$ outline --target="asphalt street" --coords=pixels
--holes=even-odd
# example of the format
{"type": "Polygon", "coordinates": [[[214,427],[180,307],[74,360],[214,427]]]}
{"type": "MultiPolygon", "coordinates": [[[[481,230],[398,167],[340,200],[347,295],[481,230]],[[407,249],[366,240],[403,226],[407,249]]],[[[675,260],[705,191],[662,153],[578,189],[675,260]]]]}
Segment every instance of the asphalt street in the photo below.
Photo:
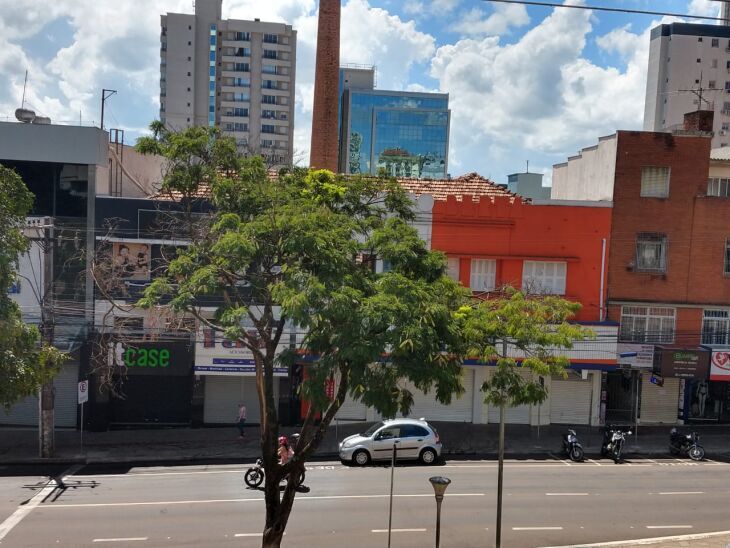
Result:
{"type": "MultiPolygon", "coordinates": [[[[100,546],[168,547],[173,546],[259,546],[264,513],[262,492],[245,488],[241,465],[114,469],[87,468],[67,470],[58,483],[36,472],[0,470],[0,543],[1,547],[100,546]]],[[[678,459],[637,459],[618,465],[606,460],[571,463],[558,459],[509,461],[505,468],[504,546],[510,548],[566,545],[719,531],[729,528],[727,508],[730,497],[730,463],[712,461],[696,463],[678,459]]],[[[439,466],[404,465],[396,467],[392,548],[433,546],[435,527],[435,503],[428,477],[444,474],[452,480],[443,504],[442,547],[493,547],[497,468],[495,461],[455,461],[439,466]]],[[[316,463],[308,468],[306,484],[309,490],[298,495],[283,545],[294,547],[374,547],[387,545],[389,467],[352,468],[336,463],[316,463]]]]}

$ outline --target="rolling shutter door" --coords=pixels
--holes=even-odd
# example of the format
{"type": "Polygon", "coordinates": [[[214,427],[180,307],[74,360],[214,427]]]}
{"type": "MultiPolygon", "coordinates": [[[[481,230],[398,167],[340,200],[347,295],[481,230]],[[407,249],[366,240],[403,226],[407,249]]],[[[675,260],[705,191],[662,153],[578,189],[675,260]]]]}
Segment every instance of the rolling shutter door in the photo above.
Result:
{"type": "MultiPolygon", "coordinates": [[[[53,381],[55,390],[54,414],[56,427],[75,428],[77,424],[77,390],[79,363],[66,363],[53,381]]],[[[22,400],[11,408],[9,414],[0,409],[0,424],[7,425],[30,426],[38,426],[38,420],[39,405],[37,396],[31,396],[22,400]]]]}
{"type": "MultiPolygon", "coordinates": [[[[243,402],[247,411],[247,424],[260,424],[260,409],[255,377],[208,375],[205,380],[204,422],[208,424],[234,424],[236,420],[238,404],[243,402]]],[[[274,379],[274,399],[278,402],[279,383],[278,379],[274,379]]]]}
{"type": "Polygon", "coordinates": [[[472,422],[473,416],[474,370],[470,368],[462,368],[463,375],[462,380],[465,393],[459,398],[453,397],[449,405],[442,404],[436,398],[434,388],[426,395],[408,382],[407,386],[414,396],[414,402],[409,417],[417,419],[422,417],[430,421],[461,422],[472,422]]]}
{"type": "Polygon", "coordinates": [[[549,393],[550,409],[550,421],[554,424],[568,424],[585,425],[589,424],[592,386],[592,382],[589,380],[553,378],[551,382],[549,393]]]}
{"type": "Polygon", "coordinates": [[[367,407],[360,401],[354,401],[348,394],[345,400],[336,415],[336,419],[344,421],[366,421],[367,407]]]}
{"type": "MultiPolygon", "coordinates": [[[[505,407],[505,424],[530,424],[530,405],[523,405],[515,407],[505,407]]],[[[500,411],[499,407],[489,405],[488,410],[488,423],[499,423],[500,419],[500,411]]],[[[521,375],[526,378],[531,378],[532,372],[519,370],[521,375]]]]}
{"type": "Polygon", "coordinates": [[[643,424],[676,424],[678,415],[679,391],[680,379],[674,378],[664,378],[664,386],[660,386],[650,383],[650,374],[643,374],[642,379],[640,422],[643,424]]]}

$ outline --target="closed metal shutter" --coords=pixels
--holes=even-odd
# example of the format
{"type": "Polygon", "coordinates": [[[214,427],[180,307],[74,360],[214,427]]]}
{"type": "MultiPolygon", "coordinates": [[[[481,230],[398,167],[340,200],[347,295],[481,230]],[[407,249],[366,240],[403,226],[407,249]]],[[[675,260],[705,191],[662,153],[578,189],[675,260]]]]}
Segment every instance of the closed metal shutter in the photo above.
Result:
{"type": "MultiPolygon", "coordinates": [[[[530,412],[531,406],[527,405],[523,405],[515,407],[505,407],[505,424],[530,424],[530,412]]],[[[499,423],[500,419],[500,411],[499,407],[489,405],[488,412],[488,423],[499,423]]],[[[520,374],[525,378],[532,378],[532,371],[519,370],[520,374]]]]}
{"type": "MultiPolygon", "coordinates": [[[[208,375],[205,380],[204,422],[208,424],[234,424],[236,421],[239,403],[243,403],[247,410],[247,424],[260,424],[260,409],[255,377],[208,375]]],[[[279,383],[278,379],[274,379],[274,399],[278,402],[279,383]]]]}
{"type": "Polygon", "coordinates": [[[354,401],[348,394],[345,400],[336,415],[337,419],[345,421],[365,421],[367,414],[367,407],[360,400],[354,401]]]}
{"type": "MultiPolygon", "coordinates": [[[[55,426],[65,428],[75,428],[77,424],[77,392],[79,368],[79,363],[66,363],[53,381],[55,390],[54,414],[55,426]]],[[[38,426],[39,405],[37,396],[31,396],[22,400],[11,408],[9,414],[0,409],[0,424],[5,425],[30,426],[38,426]]]]}
{"type": "Polygon", "coordinates": [[[552,379],[549,391],[550,421],[554,424],[568,424],[585,425],[589,424],[592,386],[592,382],[588,380],[574,379],[564,379],[558,377],[552,379]]]}
{"type": "Polygon", "coordinates": [[[640,420],[641,424],[676,424],[678,416],[679,393],[680,379],[674,378],[665,378],[663,387],[650,383],[651,375],[644,373],[642,379],[640,420]]]}
{"type": "Polygon", "coordinates": [[[460,398],[453,396],[450,405],[444,405],[437,400],[435,394],[435,387],[426,395],[409,383],[405,385],[413,393],[414,401],[409,417],[414,418],[424,418],[429,421],[462,422],[471,422],[473,417],[474,370],[470,368],[462,368],[464,393],[460,398]]]}

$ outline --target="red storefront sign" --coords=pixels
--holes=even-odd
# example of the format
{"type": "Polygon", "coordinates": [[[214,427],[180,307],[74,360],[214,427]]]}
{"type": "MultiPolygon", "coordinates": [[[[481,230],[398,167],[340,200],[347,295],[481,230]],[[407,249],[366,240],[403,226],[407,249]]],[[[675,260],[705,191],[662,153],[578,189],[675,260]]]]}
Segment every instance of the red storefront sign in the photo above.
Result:
{"type": "Polygon", "coordinates": [[[730,382],[730,351],[713,351],[712,354],[711,363],[710,380],[715,381],[721,381],[730,382]]]}

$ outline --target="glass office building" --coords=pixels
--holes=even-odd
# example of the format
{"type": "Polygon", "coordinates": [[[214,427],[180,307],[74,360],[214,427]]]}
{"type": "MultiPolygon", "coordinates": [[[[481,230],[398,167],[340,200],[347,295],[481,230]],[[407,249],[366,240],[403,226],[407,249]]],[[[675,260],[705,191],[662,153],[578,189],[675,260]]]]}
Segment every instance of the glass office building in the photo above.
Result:
{"type": "Polygon", "coordinates": [[[450,112],[448,108],[448,94],[442,94],[353,89],[344,89],[341,98],[340,151],[340,171],[349,174],[377,174],[382,170],[391,176],[435,179],[447,178],[448,171],[448,151],[450,112]]]}

